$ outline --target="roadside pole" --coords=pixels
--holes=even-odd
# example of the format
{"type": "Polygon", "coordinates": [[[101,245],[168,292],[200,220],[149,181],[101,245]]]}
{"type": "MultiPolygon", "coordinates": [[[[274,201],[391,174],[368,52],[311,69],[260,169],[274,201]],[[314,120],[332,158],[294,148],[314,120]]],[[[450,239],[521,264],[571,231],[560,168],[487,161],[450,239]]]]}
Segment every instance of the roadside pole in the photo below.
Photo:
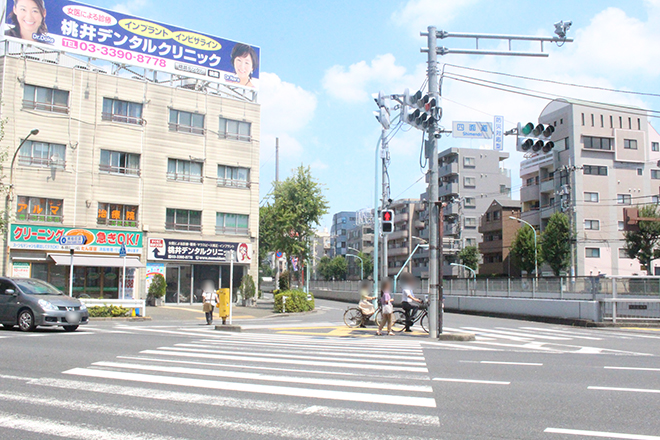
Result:
{"type": "Polygon", "coordinates": [[[229,325],[232,325],[233,305],[233,285],[234,263],[234,252],[232,249],[230,252],[230,276],[229,309],[229,320],[228,318],[229,325]]]}
{"type": "MultiPolygon", "coordinates": [[[[375,169],[374,180],[375,184],[374,193],[374,210],[373,214],[374,222],[374,237],[373,270],[373,296],[377,298],[379,290],[379,243],[380,239],[379,196],[379,171],[380,151],[386,139],[386,130],[383,128],[381,132],[381,137],[378,143],[375,153],[375,169]]],[[[374,304],[376,304],[376,300],[373,300],[374,304]]]]}
{"type": "Polygon", "coordinates": [[[70,252],[70,269],[69,290],[69,296],[73,297],[73,286],[74,266],[74,249],[75,248],[71,247],[70,252]]]}
{"type": "Polygon", "coordinates": [[[126,260],[127,252],[125,244],[122,244],[120,248],[119,255],[123,260],[122,286],[122,299],[125,300],[126,298],[125,294],[126,292],[126,260]]]}

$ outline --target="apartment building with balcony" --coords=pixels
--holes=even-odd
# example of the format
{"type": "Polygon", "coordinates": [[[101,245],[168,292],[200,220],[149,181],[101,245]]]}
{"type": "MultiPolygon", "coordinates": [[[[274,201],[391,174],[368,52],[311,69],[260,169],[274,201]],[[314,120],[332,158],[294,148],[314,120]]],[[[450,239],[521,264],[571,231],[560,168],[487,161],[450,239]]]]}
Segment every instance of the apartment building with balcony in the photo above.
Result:
{"type": "MultiPolygon", "coordinates": [[[[353,254],[362,253],[366,255],[372,255],[374,248],[374,229],[373,224],[363,225],[356,224],[353,228],[347,231],[347,254],[353,254]]],[[[358,279],[361,275],[360,261],[353,257],[347,257],[348,269],[348,275],[349,279],[358,279]]],[[[365,273],[363,277],[367,278],[370,274],[365,273]]]]}
{"type": "MultiPolygon", "coordinates": [[[[556,146],[551,152],[530,157],[520,164],[520,173],[523,184],[521,191],[522,212],[521,217],[543,232],[552,213],[562,211],[568,215],[576,234],[575,240],[572,244],[574,265],[573,272],[580,276],[599,273],[610,275],[640,275],[645,273],[636,260],[628,259],[622,250],[624,246],[623,229],[623,207],[630,205],[658,203],[660,180],[660,136],[650,123],[645,112],[634,108],[575,101],[555,100],[547,105],[539,117],[539,123],[554,125],[555,131],[551,137],[556,146]]],[[[655,274],[658,263],[648,271],[655,274]]]]}
{"type": "MultiPolygon", "coordinates": [[[[388,276],[393,277],[400,271],[406,261],[417,245],[425,241],[421,238],[421,232],[425,227],[425,223],[422,219],[425,213],[426,207],[419,199],[402,199],[392,202],[388,207],[394,211],[394,232],[387,236],[388,262],[388,276]]],[[[418,251],[413,257],[409,264],[403,270],[403,272],[408,272],[420,278],[423,271],[428,270],[424,265],[424,254],[418,251]]]]}
{"type": "Polygon", "coordinates": [[[354,211],[342,211],[334,214],[333,216],[330,234],[331,238],[331,257],[340,256],[345,256],[348,251],[348,231],[352,229],[356,226],[356,219],[357,213],[354,211]]]}
{"type": "MultiPolygon", "coordinates": [[[[463,247],[476,246],[482,241],[482,235],[479,229],[480,219],[490,206],[493,200],[508,201],[511,195],[511,177],[510,170],[503,167],[501,163],[509,157],[508,153],[500,151],[453,147],[439,153],[439,199],[448,204],[444,210],[444,223],[443,227],[445,256],[442,271],[444,277],[459,276],[459,269],[449,264],[456,260],[456,255],[463,247]]],[[[428,239],[428,231],[424,231],[423,238],[428,239]]],[[[421,196],[426,200],[426,193],[421,196]]]]}
{"type": "Polygon", "coordinates": [[[510,252],[511,246],[522,223],[510,217],[520,218],[521,210],[521,202],[512,200],[501,201],[495,200],[481,218],[479,230],[483,237],[483,241],[479,243],[479,250],[482,256],[479,272],[484,275],[490,275],[516,277],[521,275],[517,265],[512,263],[510,252]]]}

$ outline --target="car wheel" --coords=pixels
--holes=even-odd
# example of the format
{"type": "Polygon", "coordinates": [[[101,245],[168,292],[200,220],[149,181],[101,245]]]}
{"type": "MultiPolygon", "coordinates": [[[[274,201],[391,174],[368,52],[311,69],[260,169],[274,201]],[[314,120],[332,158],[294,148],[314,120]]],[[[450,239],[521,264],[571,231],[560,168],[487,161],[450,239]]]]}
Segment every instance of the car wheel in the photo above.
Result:
{"type": "Polygon", "coordinates": [[[7,329],[11,329],[15,327],[15,324],[3,324],[3,327],[7,329]]]}
{"type": "Polygon", "coordinates": [[[35,327],[34,317],[33,313],[29,310],[22,310],[18,316],[18,325],[20,330],[25,332],[29,332],[34,330],[36,326],[35,327]]]}
{"type": "Polygon", "coordinates": [[[72,325],[68,326],[64,326],[64,330],[68,332],[72,332],[77,330],[79,326],[77,325],[72,325]]]}

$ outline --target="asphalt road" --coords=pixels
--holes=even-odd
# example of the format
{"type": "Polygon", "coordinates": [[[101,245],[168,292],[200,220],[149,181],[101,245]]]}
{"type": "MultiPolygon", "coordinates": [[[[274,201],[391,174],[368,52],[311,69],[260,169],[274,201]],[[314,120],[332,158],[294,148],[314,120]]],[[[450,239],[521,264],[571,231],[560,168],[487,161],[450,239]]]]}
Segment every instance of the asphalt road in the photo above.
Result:
{"type": "Polygon", "coordinates": [[[0,439],[192,439],[446,439],[591,439],[596,438],[660,440],[660,331],[632,329],[591,329],[467,315],[446,315],[446,327],[451,331],[468,331],[478,334],[475,342],[432,342],[421,332],[393,337],[375,337],[375,328],[348,330],[340,323],[345,304],[317,300],[318,312],[304,315],[251,318],[249,312],[236,321],[246,330],[239,334],[216,331],[191,311],[148,322],[94,322],[74,333],[46,329],[28,335],[14,330],[0,330],[0,439]]]}

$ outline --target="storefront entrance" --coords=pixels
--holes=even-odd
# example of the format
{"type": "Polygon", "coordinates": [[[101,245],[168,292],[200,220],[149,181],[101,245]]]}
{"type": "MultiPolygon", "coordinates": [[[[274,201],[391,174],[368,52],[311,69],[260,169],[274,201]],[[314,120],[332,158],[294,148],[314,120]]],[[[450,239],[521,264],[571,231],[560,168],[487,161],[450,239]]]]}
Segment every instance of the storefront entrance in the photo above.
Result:
{"type": "Polygon", "coordinates": [[[165,299],[166,303],[173,303],[177,304],[184,303],[190,303],[191,297],[190,298],[192,275],[192,266],[166,266],[166,280],[167,286],[165,299]]]}

